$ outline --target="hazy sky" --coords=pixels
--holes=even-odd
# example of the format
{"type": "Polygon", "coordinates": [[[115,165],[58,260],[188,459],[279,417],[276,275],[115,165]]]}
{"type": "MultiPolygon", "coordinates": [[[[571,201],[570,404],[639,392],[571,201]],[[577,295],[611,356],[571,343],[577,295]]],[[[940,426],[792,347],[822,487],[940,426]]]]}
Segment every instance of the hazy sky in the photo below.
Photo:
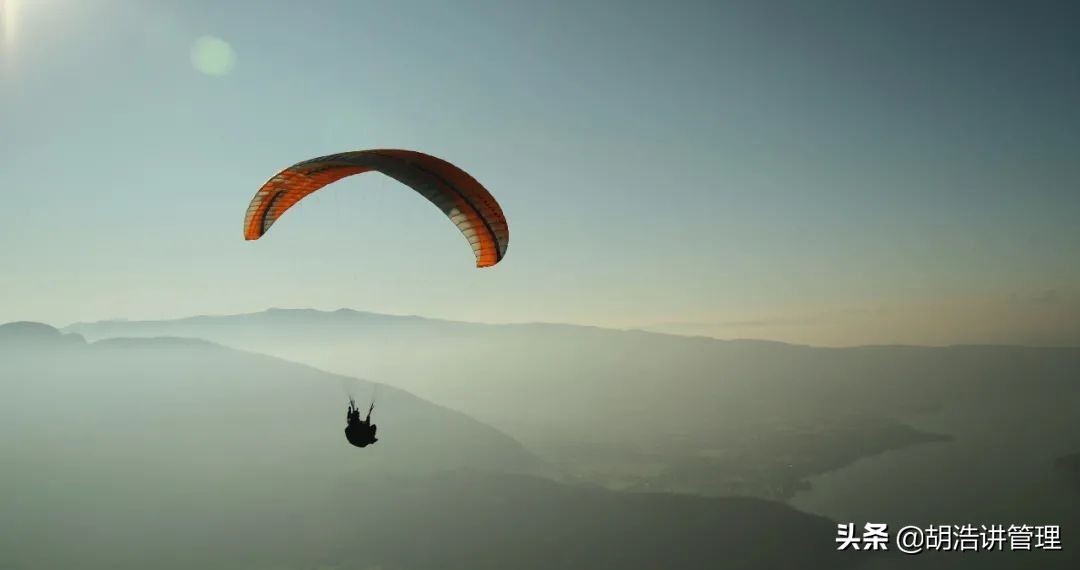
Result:
{"type": "Polygon", "coordinates": [[[148,318],[254,311],[272,306],[361,309],[486,321],[560,321],[826,344],[991,342],[1080,343],[1080,13],[1075,2],[843,1],[642,2],[631,0],[356,1],[298,0],[3,0],[0,70],[0,322],[25,318],[58,324],[115,317],[148,318]],[[472,173],[498,197],[511,222],[508,257],[494,269],[477,270],[465,240],[438,210],[407,189],[379,175],[356,176],[308,199],[256,243],[242,240],[243,209],[260,184],[282,167],[316,155],[375,147],[411,148],[442,156],[472,173]]]}

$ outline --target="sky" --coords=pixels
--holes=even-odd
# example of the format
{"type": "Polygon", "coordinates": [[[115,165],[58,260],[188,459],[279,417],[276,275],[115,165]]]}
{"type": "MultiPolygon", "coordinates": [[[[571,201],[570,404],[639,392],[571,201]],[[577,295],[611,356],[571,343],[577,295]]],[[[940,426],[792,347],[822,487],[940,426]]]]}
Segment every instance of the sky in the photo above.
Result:
{"type": "Polygon", "coordinates": [[[348,308],[486,322],[562,322],[827,345],[997,343],[1080,345],[1080,36],[1074,29],[1080,10],[1073,2],[911,1],[553,1],[0,0],[0,322],[29,319],[57,325],[111,318],[148,319],[257,311],[270,307],[348,308]],[[243,210],[261,184],[284,166],[315,156],[365,148],[409,148],[440,156],[470,172],[498,198],[510,222],[510,252],[496,268],[476,269],[468,244],[436,208],[394,181],[375,174],[350,178],[304,200],[258,242],[242,240],[243,210]]]}

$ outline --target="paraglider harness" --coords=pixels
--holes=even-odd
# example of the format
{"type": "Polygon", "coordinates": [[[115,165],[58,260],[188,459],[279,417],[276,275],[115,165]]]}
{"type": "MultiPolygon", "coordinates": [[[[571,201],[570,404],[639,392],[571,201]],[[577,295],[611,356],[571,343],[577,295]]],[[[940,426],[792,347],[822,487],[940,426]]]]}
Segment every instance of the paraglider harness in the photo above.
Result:
{"type": "Polygon", "coordinates": [[[349,408],[347,414],[347,425],[344,431],[348,442],[354,446],[363,448],[378,441],[375,436],[377,427],[370,420],[374,405],[374,399],[369,408],[366,419],[361,420],[359,416],[359,410],[355,405],[354,399],[350,398],[349,408]]]}

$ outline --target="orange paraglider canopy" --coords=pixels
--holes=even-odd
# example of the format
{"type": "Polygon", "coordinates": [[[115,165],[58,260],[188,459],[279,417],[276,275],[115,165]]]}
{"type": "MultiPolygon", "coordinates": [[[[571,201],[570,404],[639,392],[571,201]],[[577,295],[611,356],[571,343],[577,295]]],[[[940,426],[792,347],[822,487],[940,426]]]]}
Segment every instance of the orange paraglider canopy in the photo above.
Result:
{"type": "Polygon", "coordinates": [[[265,183],[250,202],[244,221],[245,240],[256,240],[262,237],[283,213],[310,194],[345,177],[370,171],[379,172],[404,184],[423,196],[440,209],[459,229],[469,242],[475,255],[477,267],[489,267],[498,263],[505,256],[509,239],[508,225],[501,208],[492,195],[474,178],[454,165],[439,158],[415,151],[392,149],[376,149],[341,153],[307,160],[284,169],[265,183]]]}

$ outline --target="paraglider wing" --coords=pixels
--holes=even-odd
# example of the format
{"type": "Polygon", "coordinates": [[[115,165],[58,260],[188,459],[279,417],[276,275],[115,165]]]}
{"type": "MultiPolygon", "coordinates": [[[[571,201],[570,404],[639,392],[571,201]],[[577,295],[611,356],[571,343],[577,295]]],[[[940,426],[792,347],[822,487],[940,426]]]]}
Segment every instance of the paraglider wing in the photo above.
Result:
{"type": "Polygon", "coordinates": [[[476,267],[489,267],[498,263],[505,256],[509,239],[508,225],[501,208],[492,195],[474,178],[454,165],[436,157],[415,151],[392,149],[376,149],[335,154],[304,161],[284,169],[265,183],[252,199],[245,216],[244,229],[245,240],[256,240],[262,237],[283,213],[310,194],[345,177],[370,171],[379,172],[408,186],[437,206],[459,229],[469,242],[476,258],[476,267]]]}

